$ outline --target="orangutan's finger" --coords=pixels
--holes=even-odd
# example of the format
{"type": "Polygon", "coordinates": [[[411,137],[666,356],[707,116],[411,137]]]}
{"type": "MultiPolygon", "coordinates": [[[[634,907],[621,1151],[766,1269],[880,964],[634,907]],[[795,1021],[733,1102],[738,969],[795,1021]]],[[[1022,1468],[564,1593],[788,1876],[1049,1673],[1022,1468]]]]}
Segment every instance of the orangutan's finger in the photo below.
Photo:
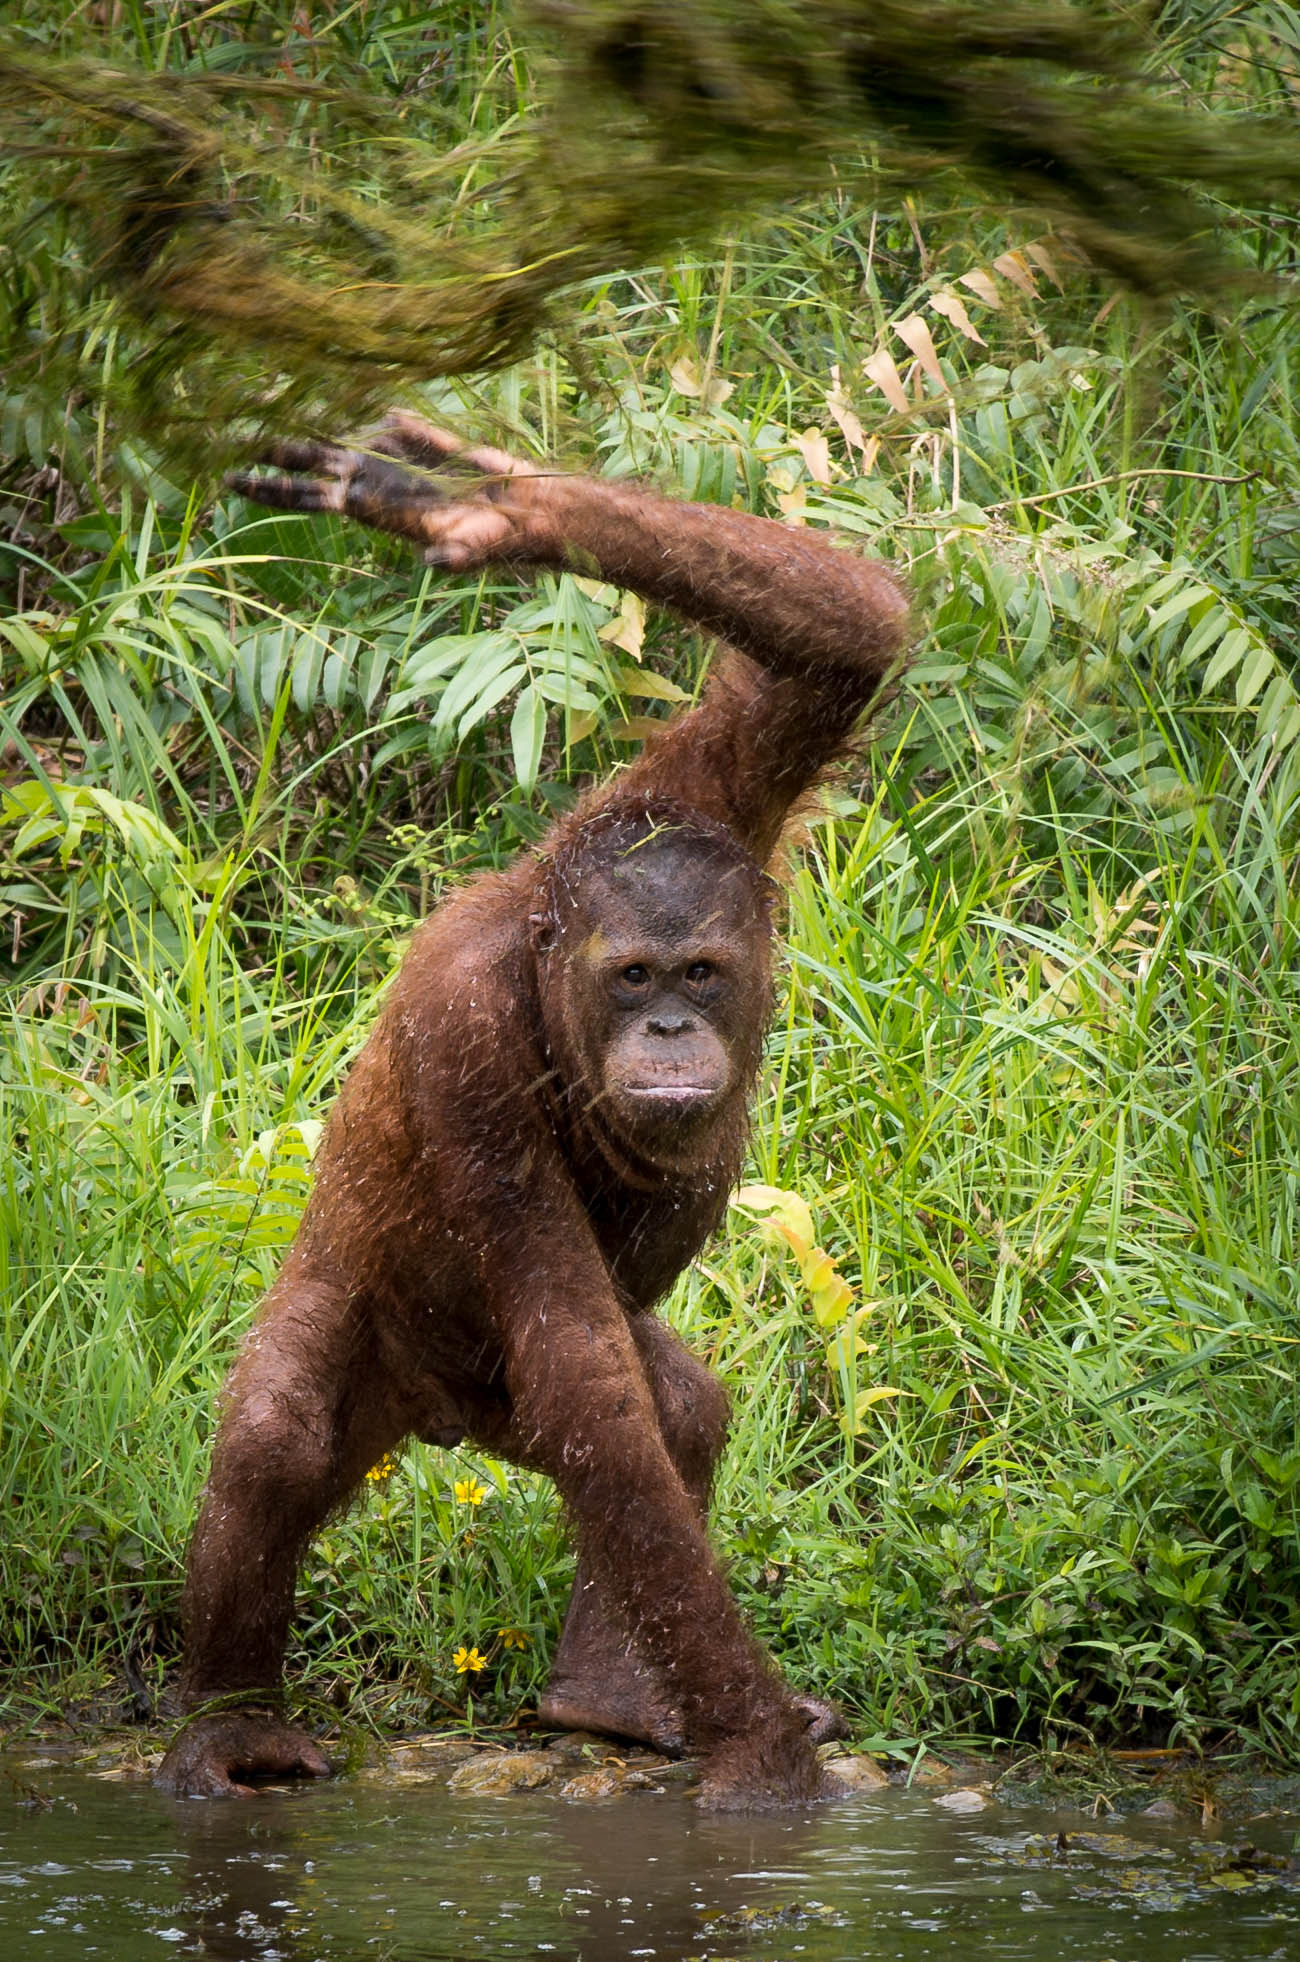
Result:
{"type": "Polygon", "coordinates": [[[346,447],[312,438],[279,438],[269,443],[258,461],[283,471],[299,472],[315,476],[349,475],[356,465],[356,456],[346,447]]]}
{"type": "Polygon", "coordinates": [[[464,438],[403,411],[394,411],[385,419],[374,444],[381,453],[397,456],[410,463],[429,468],[453,461],[465,468],[493,477],[504,477],[537,474],[534,466],[494,446],[466,444],[464,438]]]}
{"type": "Polygon", "coordinates": [[[346,488],[342,481],[292,475],[284,471],[269,472],[249,469],[238,469],[228,473],[225,480],[228,487],[251,501],[271,508],[292,512],[338,512],[343,510],[346,488]]]}

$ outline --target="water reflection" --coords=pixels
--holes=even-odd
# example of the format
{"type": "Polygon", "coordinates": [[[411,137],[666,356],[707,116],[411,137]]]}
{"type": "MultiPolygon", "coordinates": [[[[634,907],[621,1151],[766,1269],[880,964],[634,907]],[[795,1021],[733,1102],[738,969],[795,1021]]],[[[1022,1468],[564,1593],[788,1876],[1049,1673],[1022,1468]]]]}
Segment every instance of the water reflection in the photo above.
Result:
{"type": "Polygon", "coordinates": [[[165,1801],[174,1817],[178,1840],[185,1850],[184,1883],[177,1918],[196,1952],[228,1962],[308,1962],[293,1930],[300,1920],[304,1864],[290,1826],[290,1810],[258,1803],[264,1817],[251,1821],[239,1818],[237,1809],[223,1804],[165,1801]]]}
{"type": "Polygon", "coordinates": [[[241,1806],[166,1801],[185,1852],[184,1884],[176,1915],[196,1952],[231,1962],[318,1962],[325,1925],[336,1925],[329,1954],[443,1957],[539,1954],[564,1962],[629,1955],[673,1955],[698,1948],[716,1919],[718,1934],[734,1932],[727,1913],[742,1914],[754,1893],[804,1886],[817,1839],[816,1821],[782,1822],[775,1831],[781,1866],[756,1870],[754,1828],[735,1821],[715,1822],[702,1834],[692,1809],[678,1800],[650,1822],[618,1817],[606,1809],[513,1798],[449,1810],[444,1794],[404,1791],[396,1804],[376,1805],[373,1795],[273,1794],[241,1806]]]}
{"type": "Polygon", "coordinates": [[[47,1804],[0,1803],[0,1955],[18,1962],[197,1955],[237,1962],[501,1962],[526,1955],[570,1962],[746,1957],[756,1962],[945,1962],[970,1952],[1012,1962],[1293,1962],[1300,1949],[1300,1895],[1288,1855],[1300,1818],[1274,1817],[1249,1828],[1260,1846],[1217,1846],[1167,1823],[1110,1821],[997,1807],[974,1817],[953,1816],[923,1796],[891,1790],[799,1818],[703,1818],[681,1792],[630,1794],[608,1805],[569,1805],[547,1791],[497,1800],[454,1798],[440,1786],[337,1785],[266,1794],[242,1804],[166,1800],[141,1785],[113,1784],[57,1769],[39,1774],[47,1804]]]}
{"type": "Polygon", "coordinates": [[[713,1953],[755,1933],[752,1918],[792,1936],[843,1924],[844,1917],[826,1904],[806,1899],[823,1820],[702,1820],[681,1796],[597,1808],[523,1796],[451,1806],[444,1792],[407,1789],[386,1799],[369,1790],[271,1794],[239,1806],[164,1801],[185,1854],[184,1882],[176,1914],[194,1952],[233,1962],[307,1962],[378,1954],[427,1962],[535,1955],[566,1962],[713,1953]]]}

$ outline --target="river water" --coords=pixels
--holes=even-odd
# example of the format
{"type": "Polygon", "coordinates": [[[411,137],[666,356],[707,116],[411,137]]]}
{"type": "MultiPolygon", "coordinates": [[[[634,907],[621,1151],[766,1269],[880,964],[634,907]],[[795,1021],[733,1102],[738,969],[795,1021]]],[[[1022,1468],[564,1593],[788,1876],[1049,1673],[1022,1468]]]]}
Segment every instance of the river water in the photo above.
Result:
{"type": "Polygon", "coordinates": [[[940,1962],[1300,1962],[1300,1875],[1293,1860],[1300,1817],[1278,1808],[1211,1833],[1197,1819],[1159,1820],[990,1802],[968,1814],[922,1792],[889,1788],[800,1816],[703,1816],[680,1786],[628,1793],[604,1805],[570,1803],[547,1791],[491,1799],[449,1793],[444,1782],[399,1786],[352,1782],[268,1791],[243,1802],[170,1801],[141,1781],[105,1781],[27,1751],[0,1758],[0,1957],[5,1962],[128,1962],[195,1954],[246,1962],[498,1962],[544,1956],[561,1962],[848,1961],[940,1962]]]}

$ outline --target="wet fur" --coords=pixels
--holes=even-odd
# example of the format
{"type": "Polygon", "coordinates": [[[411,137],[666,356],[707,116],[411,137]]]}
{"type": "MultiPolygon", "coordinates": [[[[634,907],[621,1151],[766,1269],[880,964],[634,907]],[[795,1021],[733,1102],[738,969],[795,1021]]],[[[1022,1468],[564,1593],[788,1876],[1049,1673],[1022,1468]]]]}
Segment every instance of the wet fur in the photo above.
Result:
{"type": "MultiPolygon", "coordinates": [[[[514,529],[477,549],[482,560],[573,566],[630,586],[731,640],[700,703],[553,828],[537,853],[454,894],[418,931],[374,1032],[345,1082],[326,1129],[307,1215],[227,1383],[211,1474],[189,1554],[183,1696],[192,1710],[217,1698],[253,1707],[276,1693],[303,1546],[382,1454],[410,1435],[446,1445],[464,1439],[555,1479],[580,1545],[580,1575],[544,1709],[704,1753],[706,1798],[717,1805],[798,1803],[822,1789],[808,1707],[782,1683],[744,1628],[704,1532],[709,1490],[726,1431],[727,1397],[651,1309],[719,1223],[744,1153],[748,1101],[770,999],[769,932],[760,876],[790,811],[835,761],[903,645],[906,607],[887,572],[813,534],[596,480],[538,478],[496,489],[484,525],[504,511],[514,529]],[[753,884],[752,920],[740,905],[743,968],[734,1044],[735,1084],[702,1135],[657,1155],[609,1125],[583,1071],[585,1015],[572,1010],[571,879],[599,875],[629,831],[659,825],[667,812],[685,877],[712,853],[753,884]]],[[[249,1717],[209,1716],[187,1726],[162,1769],[167,1789],[209,1792],[250,1761],[249,1717]]],[[[389,527],[438,548],[433,522],[407,497],[389,527]]],[[[280,1726],[266,1766],[293,1759],[280,1726]]],[[[284,476],[266,501],[289,503],[293,480],[284,476]]]]}

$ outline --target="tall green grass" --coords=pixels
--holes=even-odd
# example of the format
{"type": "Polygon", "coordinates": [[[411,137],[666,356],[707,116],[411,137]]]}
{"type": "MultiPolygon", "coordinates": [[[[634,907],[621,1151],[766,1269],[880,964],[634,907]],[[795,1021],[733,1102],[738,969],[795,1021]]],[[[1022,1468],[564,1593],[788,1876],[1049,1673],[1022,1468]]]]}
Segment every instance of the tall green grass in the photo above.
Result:
{"type": "MultiPolygon", "coordinates": [[[[755,1117],[752,1178],[801,1196],[851,1301],[821,1318],[792,1254],[741,1207],[667,1310],[741,1393],[717,1502],[718,1535],[747,1610],[791,1674],[842,1699],[861,1735],[894,1742],[959,1734],[1252,1742],[1294,1757],[1300,1732],[1296,1239],[1300,1088],[1295,1015],[1300,718],[1294,667],[1300,468],[1290,319],[1271,299],[1229,322],[1118,304],[1050,241],[1045,269],[981,211],[863,212],[831,199],[783,214],[719,254],[592,285],[529,364],[430,395],[430,406],[531,449],[841,530],[908,571],[924,627],[915,665],[795,861],[783,996],[755,1117]],[[863,365],[889,349],[906,397],[892,406],[863,365]],[[942,379],[910,367],[916,317],[931,329],[942,379]],[[978,343],[931,302],[963,295],[978,343]]],[[[58,428],[14,395],[3,404],[0,883],[5,1039],[0,1048],[0,1710],[116,1705],[126,1658],[152,1691],[176,1651],[179,1578],[222,1374],[301,1211],[317,1127],[414,922],[451,882],[504,859],[698,681],[701,649],[677,627],[637,617],[579,582],[449,581],[354,533],[197,500],[72,403],[58,428]]],[[[292,1668],[307,1695],[404,1720],[464,1708],[507,1719],[540,1681],[570,1568],[549,1492],[507,1468],[416,1446],[313,1546],[304,1573],[292,1668]],[[471,1680],[452,1659],[466,1645],[489,1659],[471,1680]]],[[[1285,224],[1225,213],[1268,270],[1286,273],[1285,224]]],[[[462,116],[511,114],[514,71],[461,101],[462,116]]],[[[128,341],[102,318],[86,329],[105,362],[130,360],[128,341]]]]}

